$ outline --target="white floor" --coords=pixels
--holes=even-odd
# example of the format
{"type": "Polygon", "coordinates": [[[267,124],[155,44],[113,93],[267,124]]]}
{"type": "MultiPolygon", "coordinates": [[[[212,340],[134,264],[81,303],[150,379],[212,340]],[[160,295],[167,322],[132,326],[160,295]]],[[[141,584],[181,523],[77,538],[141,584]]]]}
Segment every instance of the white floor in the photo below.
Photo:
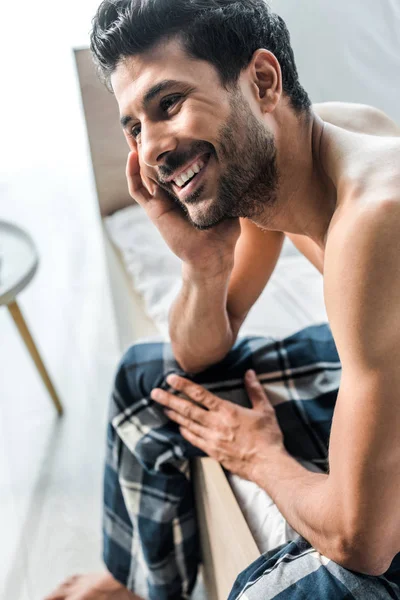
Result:
{"type": "Polygon", "coordinates": [[[72,46],[85,44],[97,1],[75,0],[60,4],[46,0],[36,4],[23,0],[17,4],[7,2],[2,8],[1,53],[9,60],[2,70],[0,160],[0,219],[8,219],[27,228],[37,243],[41,257],[39,272],[27,290],[19,296],[20,304],[65,407],[65,417],[58,419],[36,371],[5,308],[0,308],[0,597],[4,600],[40,600],[62,579],[70,573],[101,569],[101,488],[105,422],[108,396],[116,362],[119,356],[105,265],[103,247],[72,53],[72,46]]]}

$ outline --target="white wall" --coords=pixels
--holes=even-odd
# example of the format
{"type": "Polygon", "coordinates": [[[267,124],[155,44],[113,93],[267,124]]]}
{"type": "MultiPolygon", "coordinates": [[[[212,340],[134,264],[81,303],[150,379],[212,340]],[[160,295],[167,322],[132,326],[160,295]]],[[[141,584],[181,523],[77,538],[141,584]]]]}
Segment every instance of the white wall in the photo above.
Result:
{"type": "Polygon", "coordinates": [[[309,93],[313,102],[328,101],[344,101],[366,103],[381,108],[400,124],[400,0],[270,0],[271,8],[285,19],[290,31],[296,59],[302,84],[309,93]]]}

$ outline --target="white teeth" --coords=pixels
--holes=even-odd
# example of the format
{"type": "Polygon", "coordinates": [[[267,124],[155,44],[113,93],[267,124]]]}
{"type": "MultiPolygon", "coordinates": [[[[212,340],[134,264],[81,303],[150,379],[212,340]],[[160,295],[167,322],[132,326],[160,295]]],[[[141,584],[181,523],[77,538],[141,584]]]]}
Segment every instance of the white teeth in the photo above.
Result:
{"type": "Polygon", "coordinates": [[[182,187],[184,183],[185,183],[202,169],[204,165],[203,161],[199,160],[194,164],[192,165],[191,166],[186,172],[182,173],[175,179],[174,178],[174,182],[178,187],[182,187]]]}

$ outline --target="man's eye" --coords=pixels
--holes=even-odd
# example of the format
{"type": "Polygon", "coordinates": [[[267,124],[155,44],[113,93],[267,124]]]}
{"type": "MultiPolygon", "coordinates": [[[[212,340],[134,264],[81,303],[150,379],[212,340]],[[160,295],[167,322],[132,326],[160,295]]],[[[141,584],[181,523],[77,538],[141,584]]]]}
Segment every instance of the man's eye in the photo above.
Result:
{"type": "Polygon", "coordinates": [[[137,138],[141,131],[141,126],[139,125],[135,125],[137,126],[132,127],[131,131],[131,135],[134,139],[138,139],[137,138]]]}
{"type": "Polygon", "coordinates": [[[178,101],[181,97],[181,95],[179,95],[175,94],[162,99],[160,103],[160,108],[164,111],[168,111],[168,109],[174,106],[178,101]]]}

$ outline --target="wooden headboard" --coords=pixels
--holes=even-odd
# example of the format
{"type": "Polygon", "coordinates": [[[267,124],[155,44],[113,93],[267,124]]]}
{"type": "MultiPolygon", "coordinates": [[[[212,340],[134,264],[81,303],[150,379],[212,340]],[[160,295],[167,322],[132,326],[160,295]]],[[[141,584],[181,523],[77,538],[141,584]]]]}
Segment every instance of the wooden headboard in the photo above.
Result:
{"type": "Polygon", "coordinates": [[[118,107],[115,97],[107,89],[99,79],[88,48],[78,48],[74,51],[85,117],[96,186],[101,215],[106,216],[118,210],[134,203],[128,192],[125,171],[126,162],[129,150],[120,126],[118,107]]]}

